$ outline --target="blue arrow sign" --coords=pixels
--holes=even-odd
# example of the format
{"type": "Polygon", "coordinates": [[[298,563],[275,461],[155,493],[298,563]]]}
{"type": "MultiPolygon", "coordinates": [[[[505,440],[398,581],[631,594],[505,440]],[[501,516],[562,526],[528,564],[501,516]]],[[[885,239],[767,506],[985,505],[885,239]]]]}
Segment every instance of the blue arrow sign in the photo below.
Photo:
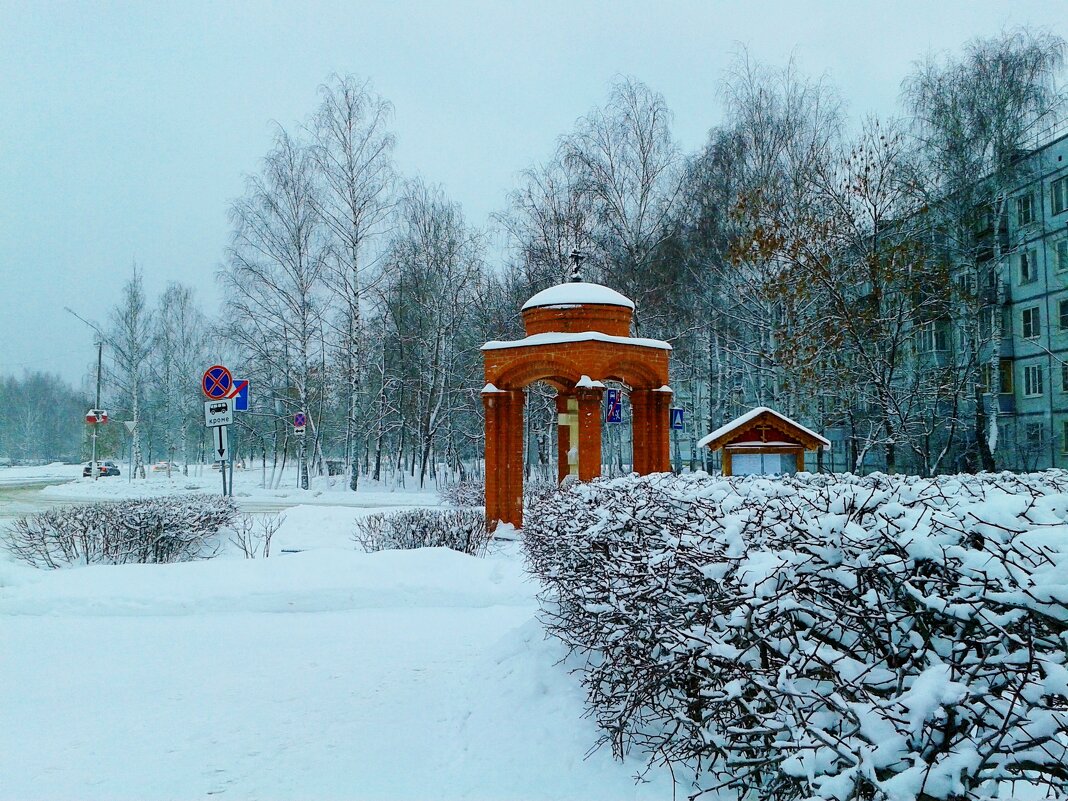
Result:
{"type": "Polygon", "coordinates": [[[622,423],[622,393],[620,389],[606,389],[607,410],[606,408],[606,423],[622,423]]]}
{"type": "Polygon", "coordinates": [[[249,405],[249,398],[250,382],[247,380],[235,379],[234,384],[238,392],[234,397],[234,411],[248,411],[249,405]]]}
{"type": "Polygon", "coordinates": [[[675,407],[670,409],[670,428],[674,430],[684,430],[684,409],[675,407]]]}

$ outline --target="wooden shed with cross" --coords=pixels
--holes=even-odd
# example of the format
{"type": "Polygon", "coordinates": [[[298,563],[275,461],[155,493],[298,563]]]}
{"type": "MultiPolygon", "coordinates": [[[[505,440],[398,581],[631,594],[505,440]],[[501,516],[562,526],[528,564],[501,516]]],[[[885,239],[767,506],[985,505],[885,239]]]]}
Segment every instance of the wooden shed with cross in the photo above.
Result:
{"type": "Polygon", "coordinates": [[[805,452],[830,448],[830,441],[793,420],[767,407],[757,407],[710,433],[699,441],[698,446],[722,451],[722,475],[727,476],[738,474],[803,472],[805,452]]]}

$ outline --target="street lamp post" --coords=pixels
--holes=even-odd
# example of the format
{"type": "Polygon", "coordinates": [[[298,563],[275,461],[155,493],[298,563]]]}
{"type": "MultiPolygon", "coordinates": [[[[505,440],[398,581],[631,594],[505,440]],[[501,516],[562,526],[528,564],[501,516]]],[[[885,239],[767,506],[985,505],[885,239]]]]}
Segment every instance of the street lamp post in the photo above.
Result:
{"type": "MultiPolygon", "coordinates": [[[[93,412],[99,412],[101,399],[102,351],[104,336],[98,326],[82,317],[68,307],[64,307],[66,311],[90,327],[97,334],[98,360],[96,380],[96,400],[93,412]]],[[[91,473],[94,480],[99,480],[100,471],[97,460],[97,430],[98,422],[93,426],[91,473]]]]}
{"type": "MultiPolygon", "coordinates": [[[[100,405],[102,361],[102,349],[103,341],[98,339],[98,361],[96,383],[96,400],[94,410],[100,410],[100,405]]],[[[92,438],[92,459],[91,474],[94,480],[99,480],[99,470],[97,460],[97,438],[98,424],[94,424],[92,438]]]]}

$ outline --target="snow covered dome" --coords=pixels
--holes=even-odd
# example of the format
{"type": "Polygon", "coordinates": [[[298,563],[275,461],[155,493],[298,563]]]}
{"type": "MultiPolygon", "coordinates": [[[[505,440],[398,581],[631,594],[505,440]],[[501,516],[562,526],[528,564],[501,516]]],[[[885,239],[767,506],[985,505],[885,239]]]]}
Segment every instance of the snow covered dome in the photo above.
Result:
{"type": "Polygon", "coordinates": [[[634,303],[619,292],[599,284],[584,282],[571,282],[555,285],[539,292],[529,299],[522,307],[523,311],[533,308],[551,306],[602,305],[619,306],[634,310],[634,303]]]}
{"type": "Polygon", "coordinates": [[[522,306],[522,313],[527,336],[550,333],[573,333],[596,332],[621,337],[629,337],[634,303],[618,292],[603,285],[579,281],[574,281],[550,287],[537,293],[522,306]]]}

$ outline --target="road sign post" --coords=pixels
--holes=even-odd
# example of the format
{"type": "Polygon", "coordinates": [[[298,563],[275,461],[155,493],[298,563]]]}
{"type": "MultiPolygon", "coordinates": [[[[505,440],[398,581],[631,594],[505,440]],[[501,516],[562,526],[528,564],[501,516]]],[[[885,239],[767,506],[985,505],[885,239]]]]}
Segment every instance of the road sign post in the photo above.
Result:
{"type": "Polygon", "coordinates": [[[213,445],[215,461],[226,462],[230,457],[230,452],[228,438],[228,430],[227,426],[217,426],[213,428],[213,445]]]}
{"type": "Polygon", "coordinates": [[[606,400],[606,423],[613,424],[617,424],[622,423],[622,392],[620,389],[610,388],[605,392],[606,400]]]}
{"type": "Polygon", "coordinates": [[[670,421],[670,426],[672,430],[684,430],[684,408],[673,407],[670,411],[671,415],[670,421]]]}
{"type": "Polygon", "coordinates": [[[248,411],[249,405],[249,399],[250,381],[241,379],[234,379],[233,397],[234,403],[233,407],[235,411],[248,411]]]}
{"type": "MultiPolygon", "coordinates": [[[[228,438],[228,428],[225,426],[217,426],[212,428],[213,442],[212,443],[214,460],[219,463],[222,477],[223,493],[224,496],[228,494],[227,477],[227,461],[230,457],[228,438]]],[[[232,479],[229,488],[229,494],[232,494],[232,479]]]]}
{"type": "Polygon", "coordinates": [[[201,388],[205,396],[213,401],[229,397],[233,388],[233,379],[231,373],[224,365],[213,365],[206,370],[203,375],[201,388]]]}
{"type": "Polygon", "coordinates": [[[670,427],[673,439],[675,462],[675,474],[681,473],[681,455],[678,432],[684,429],[684,409],[679,407],[672,407],[670,410],[670,427]]]}
{"type": "Polygon", "coordinates": [[[210,428],[215,427],[233,425],[233,400],[228,398],[205,401],[204,406],[205,425],[210,428]]]}
{"type": "MultiPolygon", "coordinates": [[[[220,463],[220,472],[222,476],[222,492],[224,496],[228,494],[227,479],[227,462],[230,456],[227,427],[233,423],[234,399],[241,389],[235,385],[231,372],[225,366],[216,364],[208,368],[202,376],[201,388],[203,393],[208,399],[204,404],[205,425],[212,430],[213,446],[215,453],[215,461],[220,463]]],[[[229,491],[232,496],[232,476],[229,491]]]]}
{"type": "Polygon", "coordinates": [[[97,459],[97,426],[108,423],[108,414],[107,410],[96,408],[88,410],[85,417],[86,424],[93,426],[92,433],[92,457],[90,475],[94,480],[99,479],[99,471],[97,459]]]}

